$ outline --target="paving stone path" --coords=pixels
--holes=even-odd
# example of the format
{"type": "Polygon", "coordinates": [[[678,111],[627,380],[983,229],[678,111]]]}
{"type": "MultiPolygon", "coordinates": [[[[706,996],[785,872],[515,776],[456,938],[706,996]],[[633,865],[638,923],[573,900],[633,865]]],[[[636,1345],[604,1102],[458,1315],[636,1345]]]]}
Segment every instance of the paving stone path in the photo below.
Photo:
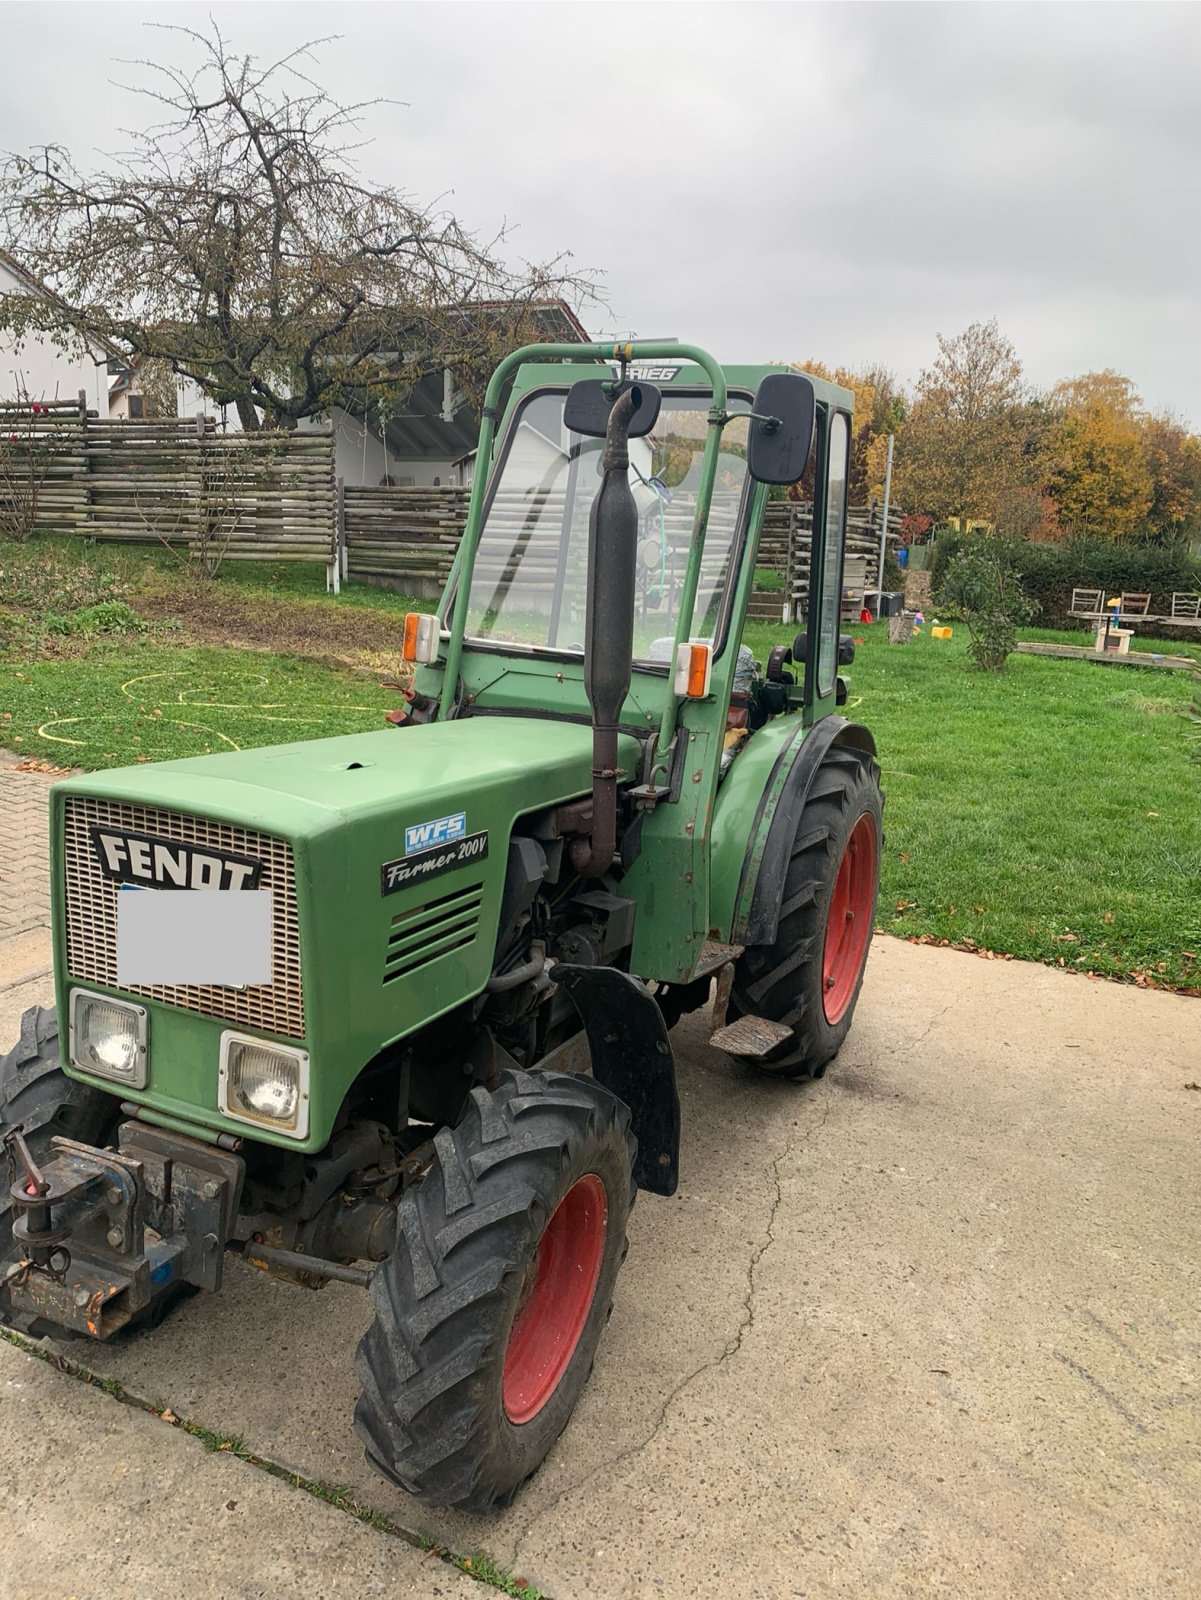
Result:
{"type": "Polygon", "coordinates": [[[0,941],[50,925],[49,832],[49,790],[58,775],[18,770],[19,757],[0,751],[0,941]]]}

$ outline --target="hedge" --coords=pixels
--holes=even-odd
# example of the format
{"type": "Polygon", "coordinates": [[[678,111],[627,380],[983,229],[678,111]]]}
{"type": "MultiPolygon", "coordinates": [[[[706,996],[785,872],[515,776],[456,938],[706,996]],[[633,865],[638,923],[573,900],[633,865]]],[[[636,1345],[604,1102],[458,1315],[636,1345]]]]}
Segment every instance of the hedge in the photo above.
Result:
{"type": "MultiPolygon", "coordinates": [[[[1037,626],[1052,628],[1081,628],[1081,618],[1069,615],[1073,588],[1101,588],[1109,595],[1150,592],[1152,613],[1169,614],[1173,592],[1201,592],[1201,564],[1180,553],[1153,547],[1132,546],[1105,541],[1070,541],[1063,543],[1029,543],[1022,546],[1018,566],[1024,591],[1039,604],[1037,626]]],[[[932,567],[932,588],[937,593],[951,559],[974,535],[949,531],[940,533],[935,543],[932,567]]],[[[1156,625],[1159,632],[1172,632],[1167,625],[1156,625]]],[[[1189,636],[1196,639],[1198,630],[1187,630],[1189,636]]]]}

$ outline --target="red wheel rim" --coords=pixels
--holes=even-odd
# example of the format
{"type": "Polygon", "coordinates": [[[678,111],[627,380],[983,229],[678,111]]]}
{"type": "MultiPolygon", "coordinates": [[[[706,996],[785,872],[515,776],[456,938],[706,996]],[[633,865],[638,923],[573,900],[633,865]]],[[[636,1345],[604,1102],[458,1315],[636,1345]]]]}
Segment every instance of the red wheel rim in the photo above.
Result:
{"type": "Polygon", "coordinates": [[[864,963],[871,933],[877,876],[877,835],[875,817],[865,812],[857,821],[848,839],[839,867],[827,919],[823,952],[823,1006],[827,1022],[832,1025],[841,1019],[852,1001],[864,963]]]}
{"type": "Polygon", "coordinates": [[[502,1401],[507,1419],[518,1425],[531,1421],[549,1401],[571,1360],[587,1322],[603,1260],[607,1225],[607,1195],[600,1177],[590,1173],[577,1181],[559,1204],[543,1232],[527,1275],[523,1297],[511,1330],[505,1356],[502,1383],[502,1401]]]}

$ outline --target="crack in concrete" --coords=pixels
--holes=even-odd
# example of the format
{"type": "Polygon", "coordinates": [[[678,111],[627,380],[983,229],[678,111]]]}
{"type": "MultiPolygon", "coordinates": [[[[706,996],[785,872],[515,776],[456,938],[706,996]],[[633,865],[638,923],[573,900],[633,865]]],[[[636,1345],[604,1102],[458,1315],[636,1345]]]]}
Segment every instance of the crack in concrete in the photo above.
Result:
{"type": "Polygon", "coordinates": [[[770,1170],[774,1190],[762,1239],[753,1249],[747,1267],[746,1287],[739,1324],[717,1355],[703,1362],[682,1378],[667,1395],[649,1432],[641,1439],[595,1467],[576,1482],[565,1487],[536,1512],[514,1542],[512,1560],[515,1565],[523,1559],[522,1552],[536,1527],[554,1512],[566,1498],[584,1489],[602,1473],[614,1473],[627,1461],[645,1451],[653,1442],[663,1427],[675,1403],[697,1378],[710,1371],[715,1371],[739,1352],[747,1332],[754,1324],[755,1276],[760,1263],[775,1240],[775,1222],[783,1199],[780,1172],[784,1163],[798,1149],[823,1130],[833,1110],[833,1101],[829,1100],[819,1118],[801,1134],[787,1141],[784,1148],[772,1161],[770,1170]]]}
{"type": "Polygon", "coordinates": [[[958,1001],[952,1000],[933,1016],[923,1031],[909,1046],[909,1053],[916,1051],[925,1041],[938,1023],[955,1007],[958,1001]]]}

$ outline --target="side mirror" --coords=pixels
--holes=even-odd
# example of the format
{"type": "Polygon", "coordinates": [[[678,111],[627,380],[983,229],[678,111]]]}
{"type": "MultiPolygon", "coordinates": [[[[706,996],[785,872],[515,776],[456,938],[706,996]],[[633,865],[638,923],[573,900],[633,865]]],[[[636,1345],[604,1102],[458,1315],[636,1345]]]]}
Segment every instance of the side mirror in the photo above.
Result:
{"type": "MultiPolygon", "coordinates": [[[[621,388],[613,379],[589,379],[577,381],[569,390],[564,407],[564,424],[570,431],[588,437],[605,438],[612,404],[621,388]]],[[[662,398],[660,390],[651,384],[630,384],[623,386],[634,390],[634,408],[627,437],[641,437],[650,432],[658,418],[662,398]]]]}
{"type": "Polygon", "coordinates": [[[762,378],[754,402],[754,418],[749,425],[747,459],[750,476],[758,482],[775,485],[787,485],[800,480],[807,466],[812,446],[815,418],[815,397],[812,382],[801,374],[774,373],[762,378]]]}

